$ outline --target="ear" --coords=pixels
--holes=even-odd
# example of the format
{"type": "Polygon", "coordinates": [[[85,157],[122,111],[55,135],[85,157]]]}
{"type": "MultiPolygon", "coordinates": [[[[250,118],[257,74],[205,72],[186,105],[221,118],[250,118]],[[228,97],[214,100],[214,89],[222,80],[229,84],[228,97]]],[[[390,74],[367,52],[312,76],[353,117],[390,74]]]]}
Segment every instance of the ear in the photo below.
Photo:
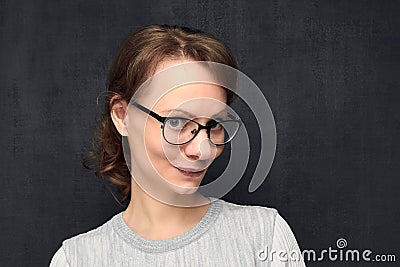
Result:
{"type": "Polygon", "coordinates": [[[119,133],[123,136],[127,136],[126,126],[124,120],[127,108],[127,101],[123,100],[120,99],[120,96],[116,95],[111,98],[110,103],[110,112],[111,118],[115,126],[119,133]]]}

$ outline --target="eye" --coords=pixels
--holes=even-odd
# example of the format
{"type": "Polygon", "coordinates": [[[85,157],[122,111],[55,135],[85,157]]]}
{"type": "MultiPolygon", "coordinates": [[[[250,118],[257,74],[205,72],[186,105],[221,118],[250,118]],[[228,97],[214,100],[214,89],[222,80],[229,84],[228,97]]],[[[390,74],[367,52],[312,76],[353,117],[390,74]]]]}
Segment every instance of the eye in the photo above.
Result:
{"type": "Polygon", "coordinates": [[[218,119],[213,119],[207,122],[207,126],[210,126],[211,130],[218,130],[222,128],[222,126],[219,121],[218,119]]]}
{"type": "Polygon", "coordinates": [[[171,128],[174,129],[181,129],[186,125],[188,120],[183,118],[171,118],[167,120],[166,125],[171,128]]]}

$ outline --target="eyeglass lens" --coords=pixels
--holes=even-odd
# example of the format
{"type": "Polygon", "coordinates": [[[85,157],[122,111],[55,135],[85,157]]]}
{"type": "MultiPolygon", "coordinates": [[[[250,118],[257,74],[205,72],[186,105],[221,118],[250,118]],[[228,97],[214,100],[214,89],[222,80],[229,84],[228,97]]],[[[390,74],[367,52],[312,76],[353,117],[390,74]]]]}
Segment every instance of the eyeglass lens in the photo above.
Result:
{"type": "MultiPolygon", "coordinates": [[[[190,141],[196,135],[199,130],[200,125],[190,119],[180,118],[168,118],[164,124],[163,131],[164,137],[166,141],[172,144],[182,144],[190,141]]],[[[217,145],[221,145],[226,143],[230,141],[234,136],[238,130],[240,125],[239,122],[231,120],[218,122],[213,120],[206,124],[210,126],[209,137],[211,142],[217,145]]]]}

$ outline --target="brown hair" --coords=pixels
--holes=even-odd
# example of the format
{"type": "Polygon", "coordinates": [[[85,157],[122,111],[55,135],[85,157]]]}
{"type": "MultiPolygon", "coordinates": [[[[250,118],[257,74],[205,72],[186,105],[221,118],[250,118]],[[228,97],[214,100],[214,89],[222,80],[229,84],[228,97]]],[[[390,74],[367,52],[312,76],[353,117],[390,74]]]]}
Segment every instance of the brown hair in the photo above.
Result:
{"type": "MultiPolygon", "coordinates": [[[[105,182],[105,184],[119,204],[130,199],[131,189],[131,175],[124,159],[121,136],[113,124],[110,114],[111,98],[117,94],[119,100],[125,100],[129,102],[138,87],[154,74],[159,63],[165,60],[186,58],[197,61],[209,61],[221,63],[237,69],[237,64],[231,52],[227,46],[210,35],[203,32],[185,27],[162,25],[152,25],[141,29],[132,34],[123,44],[114,61],[109,74],[105,99],[105,111],[102,116],[93,138],[93,149],[83,163],[86,168],[93,169],[87,165],[91,162],[98,162],[98,167],[94,172],[103,182],[110,181],[121,195],[121,199],[117,199],[105,182]]],[[[227,101],[229,105],[235,95],[227,89],[227,101]]]]}

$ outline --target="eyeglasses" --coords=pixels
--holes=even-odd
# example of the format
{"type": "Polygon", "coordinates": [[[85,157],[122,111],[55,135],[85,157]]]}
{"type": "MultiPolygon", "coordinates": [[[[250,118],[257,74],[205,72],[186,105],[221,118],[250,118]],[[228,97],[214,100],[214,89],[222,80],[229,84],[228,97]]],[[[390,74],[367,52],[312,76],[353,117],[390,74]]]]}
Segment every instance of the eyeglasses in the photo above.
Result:
{"type": "Polygon", "coordinates": [[[183,145],[193,140],[202,129],[206,129],[208,137],[211,143],[217,146],[225,145],[232,140],[238,131],[242,123],[242,121],[229,114],[228,117],[231,117],[227,120],[212,119],[203,125],[191,119],[180,117],[163,117],[141,105],[135,102],[131,103],[131,104],[147,114],[164,124],[161,125],[162,130],[162,134],[166,142],[173,145],[183,145]]]}

